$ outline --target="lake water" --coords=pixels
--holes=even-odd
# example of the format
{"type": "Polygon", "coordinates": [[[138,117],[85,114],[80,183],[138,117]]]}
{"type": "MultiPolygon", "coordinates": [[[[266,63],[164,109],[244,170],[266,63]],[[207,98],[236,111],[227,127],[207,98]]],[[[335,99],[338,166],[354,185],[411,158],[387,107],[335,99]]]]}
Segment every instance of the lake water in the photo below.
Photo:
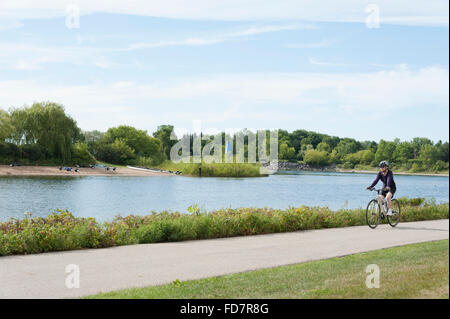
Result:
{"type": "MultiPolygon", "coordinates": [[[[45,216],[56,209],[68,209],[78,216],[93,217],[101,221],[110,220],[116,215],[147,214],[151,211],[167,210],[185,212],[188,206],[196,204],[203,209],[209,211],[220,208],[257,207],[286,208],[290,206],[327,206],[332,209],[364,207],[375,194],[364,189],[376,178],[374,174],[305,172],[289,171],[262,178],[202,178],[177,176],[133,177],[0,177],[0,220],[4,221],[12,217],[23,218],[25,212],[32,212],[34,216],[45,216]]],[[[396,175],[397,196],[434,198],[438,202],[449,202],[449,177],[409,176],[396,175]]]]}

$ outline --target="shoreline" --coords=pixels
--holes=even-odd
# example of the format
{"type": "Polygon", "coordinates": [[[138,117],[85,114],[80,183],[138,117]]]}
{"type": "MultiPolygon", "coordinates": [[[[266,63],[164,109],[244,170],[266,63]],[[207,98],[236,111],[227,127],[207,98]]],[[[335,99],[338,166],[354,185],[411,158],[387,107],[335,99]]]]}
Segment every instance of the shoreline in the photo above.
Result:
{"type": "MultiPolygon", "coordinates": [[[[174,174],[162,171],[131,168],[125,167],[116,167],[116,171],[107,171],[103,168],[79,168],[79,172],[74,172],[60,171],[58,166],[15,166],[11,167],[8,165],[0,165],[0,176],[71,176],[69,177],[78,176],[173,176],[174,174]]],[[[346,173],[350,174],[354,173],[365,174],[376,174],[378,170],[371,171],[369,170],[348,170],[335,168],[334,170],[304,169],[299,171],[324,172],[329,172],[346,173]]],[[[393,173],[397,175],[422,176],[426,176],[449,177],[449,174],[423,173],[395,172],[393,173]]],[[[296,169],[283,169],[281,170],[296,171],[296,169]]]]}
{"type": "MultiPolygon", "coordinates": [[[[380,169],[346,169],[338,167],[335,164],[327,166],[321,167],[313,167],[306,164],[302,164],[291,162],[279,162],[277,166],[278,170],[285,171],[294,171],[317,172],[345,173],[377,174],[380,169]]],[[[405,171],[401,171],[393,170],[394,174],[398,175],[421,176],[432,176],[449,177],[449,173],[416,172],[416,173],[405,171]]],[[[268,164],[266,167],[270,167],[268,164]]]]}
{"type": "Polygon", "coordinates": [[[109,170],[107,172],[105,168],[78,168],[79,172],[59,170],[59,166],[15,166],[11,167],[8,165],[0,165],[0,176],[22,176],[26,177],[29,176],[66,176],[70,177],[83,176],[137,176],[135,177],[144,176],[171,176],[175,175],[167,172],[137,170],[123,167],[116,167],[116,171],[109,170]]]}
{"type": "MultiPolygon", "coordinates": [[[[445,177],[449,177],[449,174],[428,173],[417,173],[401,172],[397,172],[394,171],[392,172],[396,175],[400,175],[419,176],[434,176],[445,177]]],[[[378,170],[372,170],[374,171],[366,170],[351,170],[337,169],[336,172],[347,173],[351,173],[370,174],[374,174],[378,173],[378,170]]]]}

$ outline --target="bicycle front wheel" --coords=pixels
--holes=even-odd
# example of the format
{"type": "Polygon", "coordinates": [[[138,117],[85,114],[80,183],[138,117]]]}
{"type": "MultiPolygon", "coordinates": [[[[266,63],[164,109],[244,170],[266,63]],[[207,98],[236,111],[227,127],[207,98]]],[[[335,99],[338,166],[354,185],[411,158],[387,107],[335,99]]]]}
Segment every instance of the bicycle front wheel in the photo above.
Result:
{"type": "Polygon", "coordinates": [[[366,209],[366,221],[369,227],[373,229],[375,229],[378,225],[380,220],[381,214],[380,215],[381,209],[381,208],[377,200],[373,199],[369,203],[366,209]]]}
{"type": "Polygon", "coordinates": [[[392,202],[392,213],[393,213],[390,217],[388,214],[387,219],[387,220],[390,225],[390,226],[395,227],[399,222],[401,217],[400,212],[401,214],[401,209],[399,201],[397,199],[393,199],[392,202]]]}

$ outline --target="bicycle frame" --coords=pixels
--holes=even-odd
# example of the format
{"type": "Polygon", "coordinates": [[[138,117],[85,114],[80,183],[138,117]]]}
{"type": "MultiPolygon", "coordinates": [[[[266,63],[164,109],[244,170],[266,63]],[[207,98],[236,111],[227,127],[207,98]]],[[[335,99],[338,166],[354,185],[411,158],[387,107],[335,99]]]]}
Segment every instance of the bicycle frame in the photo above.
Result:
{"type": "Polygon", "coordinates": [[[381,217],[384,218],[384,216],[387,212],[387,200],[385,196],[384,197],[382,202],[380,202],[383,189],[378,189],[372,188],[369,190],[374,191],[378,192],[377,193],[377,196],[373,199],[377,200],[378,204],[379,202],[382,209],[381,212],[381,217]]]}

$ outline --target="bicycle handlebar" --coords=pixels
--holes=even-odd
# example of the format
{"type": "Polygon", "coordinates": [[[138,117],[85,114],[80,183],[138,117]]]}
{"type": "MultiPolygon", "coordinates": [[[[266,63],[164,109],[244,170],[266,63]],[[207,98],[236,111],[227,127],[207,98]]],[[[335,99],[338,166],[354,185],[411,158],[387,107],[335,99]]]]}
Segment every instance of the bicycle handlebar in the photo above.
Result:
{"type": "Polygon", "coordinates": [[[375,191],[379,194],[382,192],[384,188],[377,189],[374,187],[370,188],[367,190],[374,191],[375,191]]]}

